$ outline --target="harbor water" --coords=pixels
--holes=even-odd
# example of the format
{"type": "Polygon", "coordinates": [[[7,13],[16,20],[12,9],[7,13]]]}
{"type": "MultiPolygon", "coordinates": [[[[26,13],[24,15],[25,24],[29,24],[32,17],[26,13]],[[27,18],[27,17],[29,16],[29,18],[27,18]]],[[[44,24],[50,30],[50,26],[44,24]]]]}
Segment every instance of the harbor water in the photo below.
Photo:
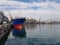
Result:
{"type": "Polygon", "coordinates": [[[37,24],[27,24],[26,26],[25,24],[25,29],[24,29],[26,33],[25,32],[24,36],[17,36],[13,35],[12,29],[9,35],[7,40],[6,41],[5,45],[60,45],[60,24],[39,24],[41,25],[37,24]]]}

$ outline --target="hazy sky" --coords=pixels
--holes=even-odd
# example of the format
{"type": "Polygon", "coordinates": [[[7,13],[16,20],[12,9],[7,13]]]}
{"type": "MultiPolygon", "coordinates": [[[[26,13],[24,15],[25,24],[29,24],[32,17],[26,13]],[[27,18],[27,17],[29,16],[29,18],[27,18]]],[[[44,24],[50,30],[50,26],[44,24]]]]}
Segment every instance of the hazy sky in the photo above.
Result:
{"type": "Polygon", "coordinates": [[[9,17],[8,11],[9,12],[10,12],[13,17],[14,17],[18,15],[20,17],[28,17],[26,18],[31,17],[36,19],[40,19],[41,17],[41,20],[45,20],[54,19],[60,20],[60,0],[0,0],[0,10],[4,11],[6,16],[9,17]]]}

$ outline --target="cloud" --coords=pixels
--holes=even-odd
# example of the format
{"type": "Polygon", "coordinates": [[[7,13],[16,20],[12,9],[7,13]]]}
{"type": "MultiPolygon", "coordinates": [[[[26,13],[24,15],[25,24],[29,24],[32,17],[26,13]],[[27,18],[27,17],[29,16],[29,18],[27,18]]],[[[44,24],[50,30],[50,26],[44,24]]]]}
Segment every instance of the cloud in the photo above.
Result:
{"type": "Polygon", "coordinates": [[[33,3],[17,2],[17,1],[2,1],[0,2],[0,10],[3,10],[5,12],[5,15],[7,15],[7,17],[9,17],[9,12],[10,12],[14,19],[16,15],[18,15],[18,17],[20,16],[20,17],[27,17],[28,18],[28,17],[31,17],[37,19],[37,20],[41,18],[41,20],[49,20],[49,19],[56,19],[59,20],[60,19],[60,3],[52,2],[50,1],[51,2],[47,1],[47,2],[32,2],[33,3]],[[9,12],[8,11],[9,11],[9,12]]]}
{"type": "Polygon", "coordinates": [[[27,3],[38,2],[50,2],[54,1],[55,2],[60,3],[60,0],[10,0],[13,1],[23,2],[27,3]]]}
{"type": "Polygon", "coordinates": [[[19,9],[17,10],[26,9],[49,9],[52,10],[50,9],[60,10],[60,4],[55,2],[39,2],[27,3],[22,2],[10,1],[1,1],[0,4],[0,9],[5,10],[3,9],[8,10],[12,10],[19,9]]]}
{"type": "Polygon", "coordinates": [[[15,1],[1,1],[0,4],[0,10],[12,10],[20,8],[19,7],[19,5],[17,4],[20,4],[15,1]]]}
{"type": "Polygon", "coordinates": [[[8,1],[6,0],[0,0],[1,1],[8,1]]]}

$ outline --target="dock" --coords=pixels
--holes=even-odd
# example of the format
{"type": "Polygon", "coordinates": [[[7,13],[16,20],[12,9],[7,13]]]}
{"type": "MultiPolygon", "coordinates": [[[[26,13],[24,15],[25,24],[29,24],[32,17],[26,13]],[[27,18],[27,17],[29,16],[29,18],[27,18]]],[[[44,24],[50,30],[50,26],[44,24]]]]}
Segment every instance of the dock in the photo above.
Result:
{"type": "Polygon", "coordinates": [[[1,26],[3,27],[0,29],[0,45],[4,45],[4,43],[6,42],[6,38],[7,39],[10,32],[11,31],[10,26],[8,26],[4,27],[4,25],[0,25],[1,26]]]}
{"type": "Polygon", "coordinates": [[[10,31],[7,30],[2,30],[0,33],[0,40],[10,31]]]}

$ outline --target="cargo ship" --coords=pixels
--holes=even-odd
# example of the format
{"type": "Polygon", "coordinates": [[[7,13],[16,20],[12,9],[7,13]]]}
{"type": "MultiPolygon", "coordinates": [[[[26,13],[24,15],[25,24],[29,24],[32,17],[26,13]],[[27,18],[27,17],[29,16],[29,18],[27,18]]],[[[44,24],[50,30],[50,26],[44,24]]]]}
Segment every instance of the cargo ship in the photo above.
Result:
{"type": "Polygon", "coordinates": [[[26,19],[24,18],[15,18],[17,19],[12,19],[12,25],[13,29],[12,27],[12,32],[14,36],[21,36],[21,37],[25,36],[26,33],[24,25],[26,19]]]}

